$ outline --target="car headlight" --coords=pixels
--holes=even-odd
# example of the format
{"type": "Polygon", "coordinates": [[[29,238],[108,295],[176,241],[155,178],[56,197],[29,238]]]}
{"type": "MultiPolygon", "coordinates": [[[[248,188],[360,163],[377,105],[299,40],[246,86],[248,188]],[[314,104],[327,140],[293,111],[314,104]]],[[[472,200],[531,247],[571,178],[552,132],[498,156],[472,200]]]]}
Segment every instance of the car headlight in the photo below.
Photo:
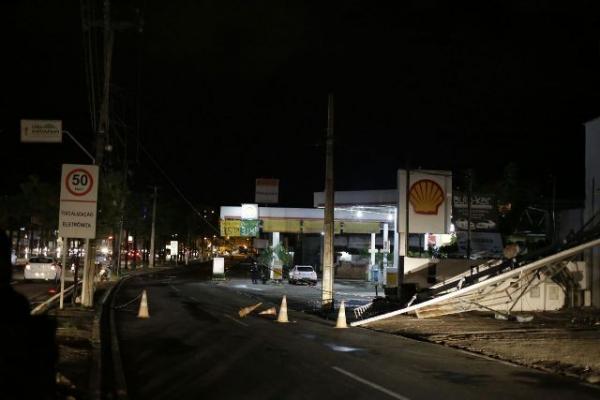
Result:
{"type": "Polygon", "coordinates": [[[31,270],[31,268],[30,264],[26,264],[25,268],[28,270],[31,270]]]}
{"type": "Polygon", "coordinates": [[[53,264],[51,267],[51,270],[55,271],[56,269],[56,268],[53,264]]]}

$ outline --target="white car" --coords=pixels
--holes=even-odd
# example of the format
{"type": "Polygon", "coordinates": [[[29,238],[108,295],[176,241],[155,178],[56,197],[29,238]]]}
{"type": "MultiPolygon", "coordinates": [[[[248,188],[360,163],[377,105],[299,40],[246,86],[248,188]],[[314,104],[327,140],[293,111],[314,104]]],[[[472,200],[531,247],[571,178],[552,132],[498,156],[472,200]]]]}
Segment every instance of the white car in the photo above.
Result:
{"type": "Polygon", "coordinates": [[[317,281],[317,275],[315,271],[312,266],[303,266],[295,265],[289,272],[289,276],[288,280],[290,284],[295,284],[299,282],[305,282],[311,285],[316,285],[317,281]]]}
{"type": "Polygon", "coordinates": [[[24,269],[24,280],[34,279],[53,280],[58,277],[60,272],[59,268],[52,258],[40,256],[30,258],[24,269]]]}
{"type": "Polygon", "coordinates": [[[484,220],[476,223],[476,228],[479,229],[492,229],[496,227],[496,223],[494,221],[488,220],[484,220]]]}
{"type": "MultiPolygon", "coordinates": [[[[456,219],[454,223],[455,227],[461,230],[468,230],[469,223],[467,219],[465,218],[458,218],[460,219],[456,219]]],[[[472,230],[476,228],[476,224],[475,223],[471,221],[470,224],[470,226],[472,230]]]]}

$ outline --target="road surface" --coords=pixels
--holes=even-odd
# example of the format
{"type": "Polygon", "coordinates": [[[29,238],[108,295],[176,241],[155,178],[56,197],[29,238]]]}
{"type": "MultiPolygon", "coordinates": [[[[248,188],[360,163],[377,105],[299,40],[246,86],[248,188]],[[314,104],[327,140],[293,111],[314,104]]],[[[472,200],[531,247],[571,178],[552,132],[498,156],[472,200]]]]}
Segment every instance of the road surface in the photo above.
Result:
{"type": "MultiPolygon", "coordinates": [[[[543,399],[596,399],[600,397],[600,390],[576,381],[476,356],[444,347],[360,328],[333,329],[334,323],[306,313],[290,310],[289,315],[290,323],[282,324],[254,315],[241,319],[236,315],[239,309],[262,300],[264,309],[274,304],[257,292],[240,291],[230,285],[206,280],[206,267],[189,268],[176,272],[132,277],[121,288],[115,298],[115,317],[125,378],[129,395],[133,399],[341,399],[543,399]],[[150,318],[146,320],[136,318],[139,301],[132,301],[145,289],[148,295],[150,318]]],[[[290,303],[301,302],[292,298],[290,303]]]]}

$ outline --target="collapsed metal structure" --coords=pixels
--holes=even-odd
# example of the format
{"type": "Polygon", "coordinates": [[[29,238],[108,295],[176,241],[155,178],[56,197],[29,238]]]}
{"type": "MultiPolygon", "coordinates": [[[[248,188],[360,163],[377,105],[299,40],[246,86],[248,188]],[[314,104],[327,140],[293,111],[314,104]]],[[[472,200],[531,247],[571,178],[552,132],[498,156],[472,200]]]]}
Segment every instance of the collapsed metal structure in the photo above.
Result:
{"type": "Polygon", "coordinates": [[[510,313],[521,298],[542,283],[552,280],[571,292],[577,287],[577,283],[566,268],[569,262],[586,250],[600,245],[600,213],[598,213],[584,225],[580,231],[567,239],[565,243],[557,243],[537,251],[508,260],[496,260],[482,264],[447,281],[438,284],[414,296],[405,308],[351,323],[351,326],[359,326],[401,314],[414,313],[420,318],[426,318],[477,310],[487,310],[498,312],[498,308],[504,308],[506,315],[510,313]]]}

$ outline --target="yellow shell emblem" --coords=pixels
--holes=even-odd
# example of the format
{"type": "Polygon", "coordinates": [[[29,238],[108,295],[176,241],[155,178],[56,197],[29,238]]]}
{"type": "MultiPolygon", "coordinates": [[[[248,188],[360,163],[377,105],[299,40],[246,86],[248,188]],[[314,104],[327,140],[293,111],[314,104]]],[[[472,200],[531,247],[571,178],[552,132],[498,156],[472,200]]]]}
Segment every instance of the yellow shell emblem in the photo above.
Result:
{"type": "Polygon", "coordinates": [[[434,215],[438,213],[439,206],[444,202],[444,193],[438,183],[428,179],[424,179],[418,181],[411,186],[409,194],[409,200],[415,212],[419,214],[432,214],[434,215]]]}

